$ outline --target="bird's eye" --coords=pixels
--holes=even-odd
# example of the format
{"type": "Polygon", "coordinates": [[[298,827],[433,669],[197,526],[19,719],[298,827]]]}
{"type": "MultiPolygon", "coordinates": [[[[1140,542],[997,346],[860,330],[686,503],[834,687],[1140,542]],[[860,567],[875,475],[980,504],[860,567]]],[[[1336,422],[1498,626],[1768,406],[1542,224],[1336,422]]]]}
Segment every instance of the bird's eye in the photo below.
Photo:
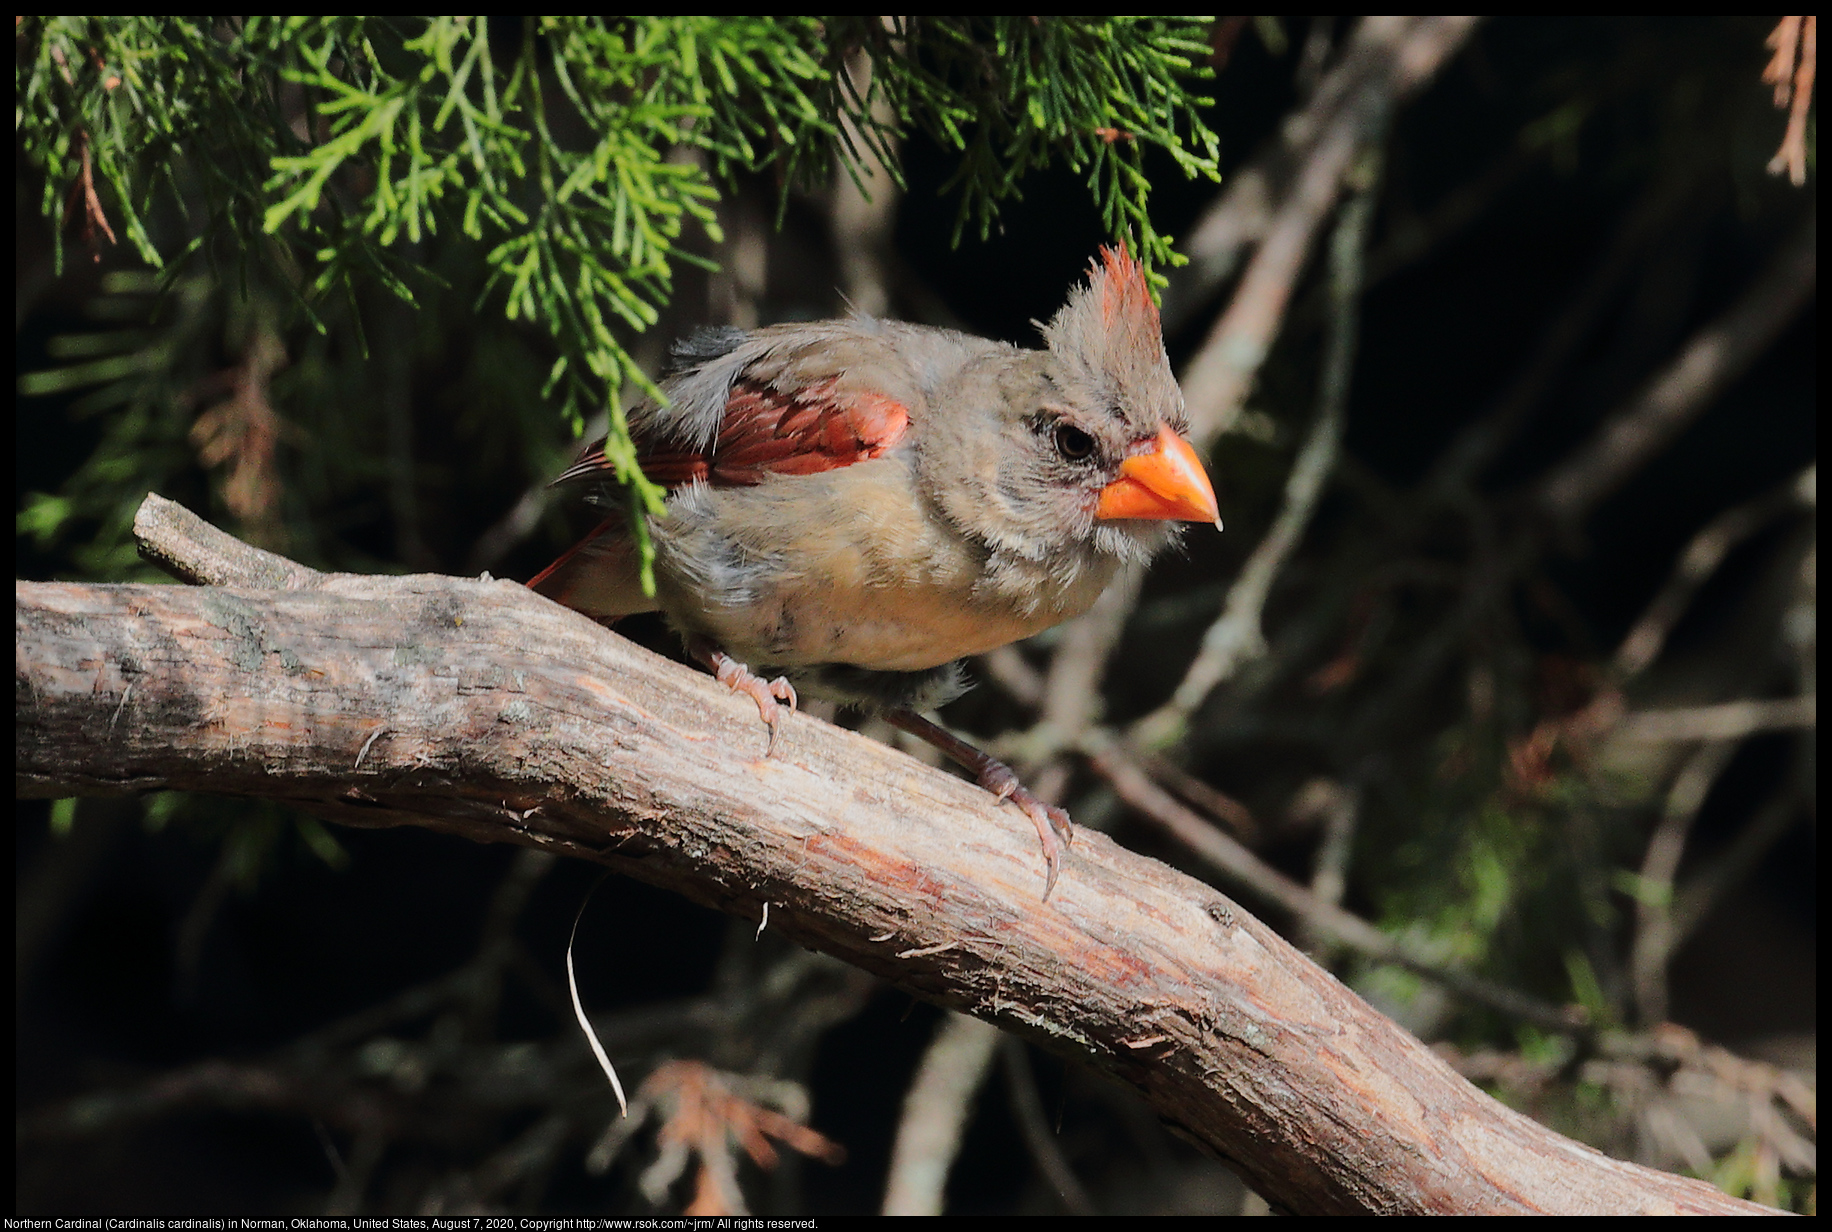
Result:
{"type": "Polygon", "coordinates": [[[1053,434],[1053,442],[1060,456],[1069,461],[1079,461],[1087,459],[1094,452],[1095,442],[1088,433],[1072,425],[1064,423],[1057,426],[1053,434]]]}

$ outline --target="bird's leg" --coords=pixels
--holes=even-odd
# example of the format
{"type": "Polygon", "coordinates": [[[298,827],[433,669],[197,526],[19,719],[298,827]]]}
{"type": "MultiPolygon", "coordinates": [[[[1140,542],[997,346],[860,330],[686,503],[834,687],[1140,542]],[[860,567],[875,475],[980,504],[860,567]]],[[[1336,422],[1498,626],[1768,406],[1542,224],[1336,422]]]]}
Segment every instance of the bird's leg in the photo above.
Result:
{"type": "Polygon", "coordinates": [[[1000,800],[1009,799],[1023,810],[1036,827],[1046,863],[1046,902],[1061,870],[1061,846],[1072,841],[1073,827],[1068,813],[1062,808],[1046,804],[1023,786],[1015,773],[1008,766],[909,709],[897,708],[882,712],[886,721],[932,745],[975,775],[979,785],[1000,800]]]}
{"type": "Polygon", "coordinates": [[[791,713],[799,706],[796,691],[786,678],[779,676],[773,680],[767,681],[751,672],[747,666],[727,654],[705,638],[693,636],[686,639],[687,652],[694,658],[712,670],[720,683],[753,699],[758,707],[762,718],[769,728],[769,740],[765,757],[773,755],[784,702],[791,713]]]}

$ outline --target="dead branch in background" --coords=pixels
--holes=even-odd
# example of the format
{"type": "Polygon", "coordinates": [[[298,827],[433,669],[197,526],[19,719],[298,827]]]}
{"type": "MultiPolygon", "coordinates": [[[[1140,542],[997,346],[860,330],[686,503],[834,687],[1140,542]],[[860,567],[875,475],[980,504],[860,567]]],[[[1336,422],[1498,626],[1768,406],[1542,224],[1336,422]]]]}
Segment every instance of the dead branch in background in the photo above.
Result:
{"type": "Polygon", "coordinates": [[[1229,306],[1180,376],[1190,417],[1192,438],[1204,449],[1233,424],[1281,324],[1296,281],[1358,155],[1378,143],[1396,103],[1436,73],[1474,29],[1476,19],[1465,17],[1367,17],[1358,25],[1338,67],[1325,77],[1308,108],[1289,120],[1278,170],[1243,175],[1196,228],[1190,242],[1193,271],[1185,276],[1192,290],[1167,297],[1167,309],[1177,321],[1189,302],[1206,298],[1200,284],[1216,284],[1230,271],[1240,247],[1257,240],[1257,249],[1229,306]]]}
{"type": "Polygon", "coordinates": [[[976,1097],[987,1079],[1001,1034],[991,1025],[961,1014],[948,1014],[940,1022],[907,1090],[890,1162],[882,1211],[885,1215],[942,1215],[947,1177],[960,1148],[976,1097]]]}
{"type": "Polygon", "coordinates": [[[1816,466],[1812,466],[1777,490],[1718,515],[1689,542],[1676,561],[1670,577],[1618,647],[1610,667],[1619,683],[1640,674],[1658,657],[1672,631],[1700,587],[1712,576],[1731,551],[1788,509],[1813,509],[1816,503],[1816,466]]]}
{"type": "Polygon", "coordinates": [[[1588,275],[1573,290],[1564,306],[1552,316],[1525,360],[1491,405],[1461,430],[1435,464],[1424,486],[1427,491],[1445,497],[1468,490],[1521,430],[1531,414],[1540,408],[1556,380],[1564,375],[1650,244],[1694,198],[1703,167],[1689,162],[1660,178],[1624,213],[1588,275]]]}
{"type": "Polygon", "coordinates": [[[1728,309],[1690,339],[1679,355],[1630,402],[1606,418],[1590,441],[1551,473],[1540,486],[1539,502],[1560,525],[1573,527],[1688,425],[1790,325],[1816,289],[1816,218],[1809,218],[1772,256],[1766,268],[1728,309]]]}
{"type": "MultiPolygon", "coordinates": [[[[1278,571],[1296,549],[1322,495],[1339,452],[1346,421],[1348,393],[1357,339],[1366,247],[1375,201],[1378,153],[1370,149],[1354,197],[1343,210],[1333,240],[1330,265],[1330,326],[1314,424],[1288,475],[1280,513],[1230,586],[1221,616],[1205,632],[1199,650],[1168,702],[1133,726],[1134,741],[1146,748],[1160,747],[1181,738],[1189,717],[1216,687],[1232,677],[1242,663],[1266,653],[1261,616],[1278,571]]],[[[1372,145],[1381,141],[1386,124],[1373,121],[1364,138],[1372,145]]]]}
{"type": "Polygon", "coordinates": [[[1788,124],[1780,147],[1766,169],[1773,176],[1786,171],[1792,184],[1799,187],[1806,183],[1806,127],[1816,76],[1816,16],[1783,16],[1766,43],[1776,53],[1762,74],[1762,81],[1774,84],[1775,106],[1789,108],[1788,124]]]}

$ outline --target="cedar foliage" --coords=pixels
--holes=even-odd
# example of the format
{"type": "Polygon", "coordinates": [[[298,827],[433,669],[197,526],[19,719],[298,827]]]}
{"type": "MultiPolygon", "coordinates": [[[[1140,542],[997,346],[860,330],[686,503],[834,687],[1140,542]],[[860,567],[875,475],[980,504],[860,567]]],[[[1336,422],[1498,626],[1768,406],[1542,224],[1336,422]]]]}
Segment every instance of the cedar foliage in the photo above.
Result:
{"type": "MultiPolygon", "coordinates": [[[[735,174],[769,171],[787,192],[825,186],[837,162],[853,174],[866,153],[890,162],[906,130],[959,151],[957,236],[971,222],[984,235],[1026,174],[1060,160],[1085,177],[1110,231],[1154,264],[1173,259],[1169,243],[1151,224],[1145,151],[1162,150],[1188,175],[1217,176],[1215,138],[1199,117],[1203,23],[1157,19],[632,17],[504,19],[306,16],[205,21],[169,17],[29,18],[20,23],[16,126],[23,153],[44,171],[41,208],[57,222],[57,262],[72,224],[93,238],[112,215],[139,256],[173,287],[200,249],[232,280],[271,282],[325,333],[327,298],[355,301],[381,287],[408,304],[449,293],[415,255],[444,231],[475,245],[482,287],[463,289],[479,305],[540,329],[555,352],[539,391],[577,431],[599,406],[611,408],[609,456],[637,506],[660,512],[662,492],[637,469],[618,399],[626,382],[656,392],[629,340],[655,325],[672,294],[677,263],[709,265],[682,237],[695,225],[715,244],[722,238],[714,205],[735,174]],[[862,89],[846,66],[857,55],[874,67],[862,89]]],[[[43,392],[115,375],[117,362],[40,378],[28,391],[43,392]]],[[[157,381],[184,347],[168,337],[163,356],[140,353],[135,373],[157,381]]],[[[68,505],[40,505],[33,528],[47,535],[68,505]]],[[[366,349],[363,312],[341,319],[366,349]]],[[[142,405],[161,396],[143,389],[113,395],[142,405]]]]}

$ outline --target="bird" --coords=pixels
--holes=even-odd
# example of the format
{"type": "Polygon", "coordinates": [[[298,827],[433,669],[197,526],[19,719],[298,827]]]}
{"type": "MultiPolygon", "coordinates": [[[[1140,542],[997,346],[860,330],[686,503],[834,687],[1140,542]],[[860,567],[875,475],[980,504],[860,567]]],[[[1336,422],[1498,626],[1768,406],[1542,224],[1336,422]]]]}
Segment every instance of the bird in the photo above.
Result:
{"type": "MultiPolygon", "coordinates": [[[[728,686],[755,699],[775,750],[777,729],[803,692],[873,713],[941,748],[998,799],[1014,802],[1036,825],[1045,865],[1045,902],[1056,883],[1072,829],[1068,813],[1033,796],[1009,767],[922,716],[966,691],[962,660],[1028,637],[1087,611],[1124,564],[1149,561],[1190,522],[1221,524],[1215,492],[1195,450],[1144,269],[1124,248],[1104,247],[1041,333],[1044,346],[1030,349],[945,329],[865,316],[753,328],[705,327],[675,345],[661,393],[627,413],[636,460],[647,477],[668,490],[664,514],[647,519],[653,554],[653,595],[642,584],[640,552],[625,514],[615,512],[527,584],[533,591],[607,624],[622,616],[659,610],[682,637],[687,651],[728,686]]],[[[600,439],[552,482],[594,484],[598,503],[616,504],[617,467],[600,439]]]]}

